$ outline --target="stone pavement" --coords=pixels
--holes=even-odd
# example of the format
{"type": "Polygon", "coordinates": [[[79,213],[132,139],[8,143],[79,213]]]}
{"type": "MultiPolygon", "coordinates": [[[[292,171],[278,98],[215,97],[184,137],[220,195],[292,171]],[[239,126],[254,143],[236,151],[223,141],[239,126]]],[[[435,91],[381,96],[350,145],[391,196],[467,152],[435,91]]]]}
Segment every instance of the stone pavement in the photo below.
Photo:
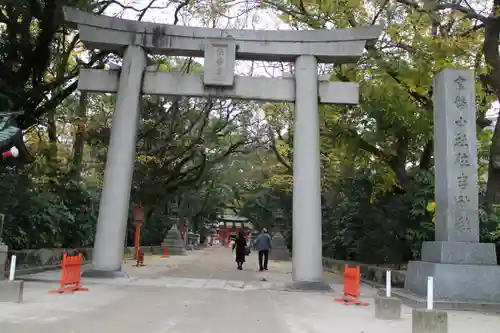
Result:
{"type": "MultiPolygon", "coordinates": [[[[373,312],[373,297],[377,291],[366,286],[362,287],[363,299],[371,304],[367,307],[350,307],[334,302],[333,298],[340,295],[342,288],[338,277],[326,276],[331,282],[335,291],[328,293],[288,292],[284,290],[285,284],[291,280],[291,262],[270,263],[269,272],[257,273],[256,256],[251,255],[242,272],[237,270],[230,250],[216,247],[200,251],[188,252],[188,256],[163,259],[151,256],[146,259],[146,267],[133,267],[130,263],[124,264],[130,278],[110,280],[84,279],[83,284],[91,290],[70,295],[48,295],[47,290],[57,288],[58,272],[45,272],[32,275],[31,280],[26,282],[23,304],[0,303],[0,333],[7,333],[165,333],[232,333],[236,330],[242,333],[330,333],[334,332],[393,333],[411,333],[411,309],[403,306],[403,321],[388,322],[375,319],[373,312]]],[[[455,312],[449,311],[449,333],[477,332],[488,333],[498,332],[500,316],[468,312],[455,312]]]]}

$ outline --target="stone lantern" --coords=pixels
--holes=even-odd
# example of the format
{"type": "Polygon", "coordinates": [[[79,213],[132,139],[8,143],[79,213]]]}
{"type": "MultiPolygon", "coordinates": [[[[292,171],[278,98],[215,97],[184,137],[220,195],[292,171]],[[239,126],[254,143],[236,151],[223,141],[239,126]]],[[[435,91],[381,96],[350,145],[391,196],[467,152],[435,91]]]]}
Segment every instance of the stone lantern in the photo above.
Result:
{"type": "Polygon", "coordinates": [[[278,208],[274,214],[274,217],[273,232],[277,233],[278,232],[282,232],[283,230],[283,223],[284,217],[283,210],[280,208],[278,208]]]}
{"type": "Polygon", "coordinates": [[[166,235],[161,246],[168,248],[168,253],[170,256],[181,255],[185,255],[186,251],[185,249],[185,245],[181,237],[181,234],[177,225],[179,218],[179,210],[177,205],[174,205],[170,210],[170,215],[171,215],[170,219],[174,222],[166,235]]]}
{"type": "Polygon", "coordinates": [[[272,249],[269,255],[269,260],[280,260],[282,261],[290,259],[290,253],[288,249],[284,238],[281,232],[282,231],[284,215],[282,209],[277,209],[276,213],[274,214],[275,218],[275,223],[273,227],[274,233],[272,240],[272,249]]]}
{"type": "Polygon", "coordinates": [[[133,204],[132,209],[132,215],[134,220],[135,226],[134,247],[134,259],[136,259],[139,251],[140,249],[140,237],[141,227],[144,222],[144,206],[140,205],[133,204]]]}

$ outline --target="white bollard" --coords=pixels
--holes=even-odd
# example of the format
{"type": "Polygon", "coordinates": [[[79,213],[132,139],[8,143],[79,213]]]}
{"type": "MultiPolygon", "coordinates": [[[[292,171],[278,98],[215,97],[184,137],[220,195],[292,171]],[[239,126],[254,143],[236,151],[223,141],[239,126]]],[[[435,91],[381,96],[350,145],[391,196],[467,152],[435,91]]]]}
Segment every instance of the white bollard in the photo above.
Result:
{"type": "Polygon", "coordinates": [[[433,310],[433,277],[431,276],[429,276],[427,280],[427,310],[433,310]]]}
{"type": "Polygon", "coordinates": [[[391,279],[391,272],[392,271],[388,270],[386,272],[386,297],[389,298],[391,297],[391,284],[392,286],[391,279]]]}
{"type": "Polygon", "coordinates": [[[12,255],[11,258],[10,270],[9,275],[9,281],[13,281],[15,279],[16,261],[16,255],[12,255]]]}

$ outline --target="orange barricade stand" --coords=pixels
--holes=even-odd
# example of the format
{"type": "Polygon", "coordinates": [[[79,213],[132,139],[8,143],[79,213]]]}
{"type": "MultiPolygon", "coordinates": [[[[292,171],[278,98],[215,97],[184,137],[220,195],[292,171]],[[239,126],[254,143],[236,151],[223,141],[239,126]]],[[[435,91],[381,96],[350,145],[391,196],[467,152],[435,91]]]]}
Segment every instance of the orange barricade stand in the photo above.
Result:
{"type": "Polygon", "coordinates": [[[341,298],[336,298],[335,301],[338,302],[344,302],[345,305],[359,305],[368,306],[369,304],[360,300],[359,301],[360,293],[360,270],[359,265],[351,269],[346,263],[344,271],[344,296],[341,298]]]}
{"type": "Polygon", "coordinates": [[[59,294],[64,293],[72,293],[76,291],[88,291],[88,289],[81,287],[80,283],[81,281],[81,273],[82,257],[80,253],[78,256],[69,256],[65,252],[63,258],[61,265],[61,273],[60,288],[56,290],[49,291],[49,293],[55,293],[59,294]]]}
{"type": "Polygon", "coordinates": [[[167,258],[168,256],[168,246],[163,246],[163,253],[162,258],[167,258]]]}

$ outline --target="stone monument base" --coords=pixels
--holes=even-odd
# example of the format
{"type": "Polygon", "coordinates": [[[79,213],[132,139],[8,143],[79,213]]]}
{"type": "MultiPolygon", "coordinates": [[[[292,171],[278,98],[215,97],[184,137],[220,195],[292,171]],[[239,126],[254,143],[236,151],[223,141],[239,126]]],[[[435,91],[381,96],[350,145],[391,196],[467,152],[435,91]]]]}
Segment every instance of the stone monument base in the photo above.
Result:
{"type": "Polygon", "coordinates": [[[16,280],[12,281],[6,280],[2,280],[0,283],[0,302],[19,303],[23,302],[23,298],[24,280],[16,280]]]}
{"type": "Polygon", "coordinates": [[[497,265],[496,248],[495,244],[491,243],[465,242],[431,241],[433,242],[424,242],[422,246],[422,261],[447,264],[459,264],[482,265],[497,265]]]}
{"type": "Polygon", "coordinates": [[[434,279],[434,300],[467,301],[477,301],[500,302],[500,266],[494,265],[449,264],[420,261],[409,261],[404,288],[421,296],[425,296],[427,292],[427,277],[431,275],[434,279]]]}

